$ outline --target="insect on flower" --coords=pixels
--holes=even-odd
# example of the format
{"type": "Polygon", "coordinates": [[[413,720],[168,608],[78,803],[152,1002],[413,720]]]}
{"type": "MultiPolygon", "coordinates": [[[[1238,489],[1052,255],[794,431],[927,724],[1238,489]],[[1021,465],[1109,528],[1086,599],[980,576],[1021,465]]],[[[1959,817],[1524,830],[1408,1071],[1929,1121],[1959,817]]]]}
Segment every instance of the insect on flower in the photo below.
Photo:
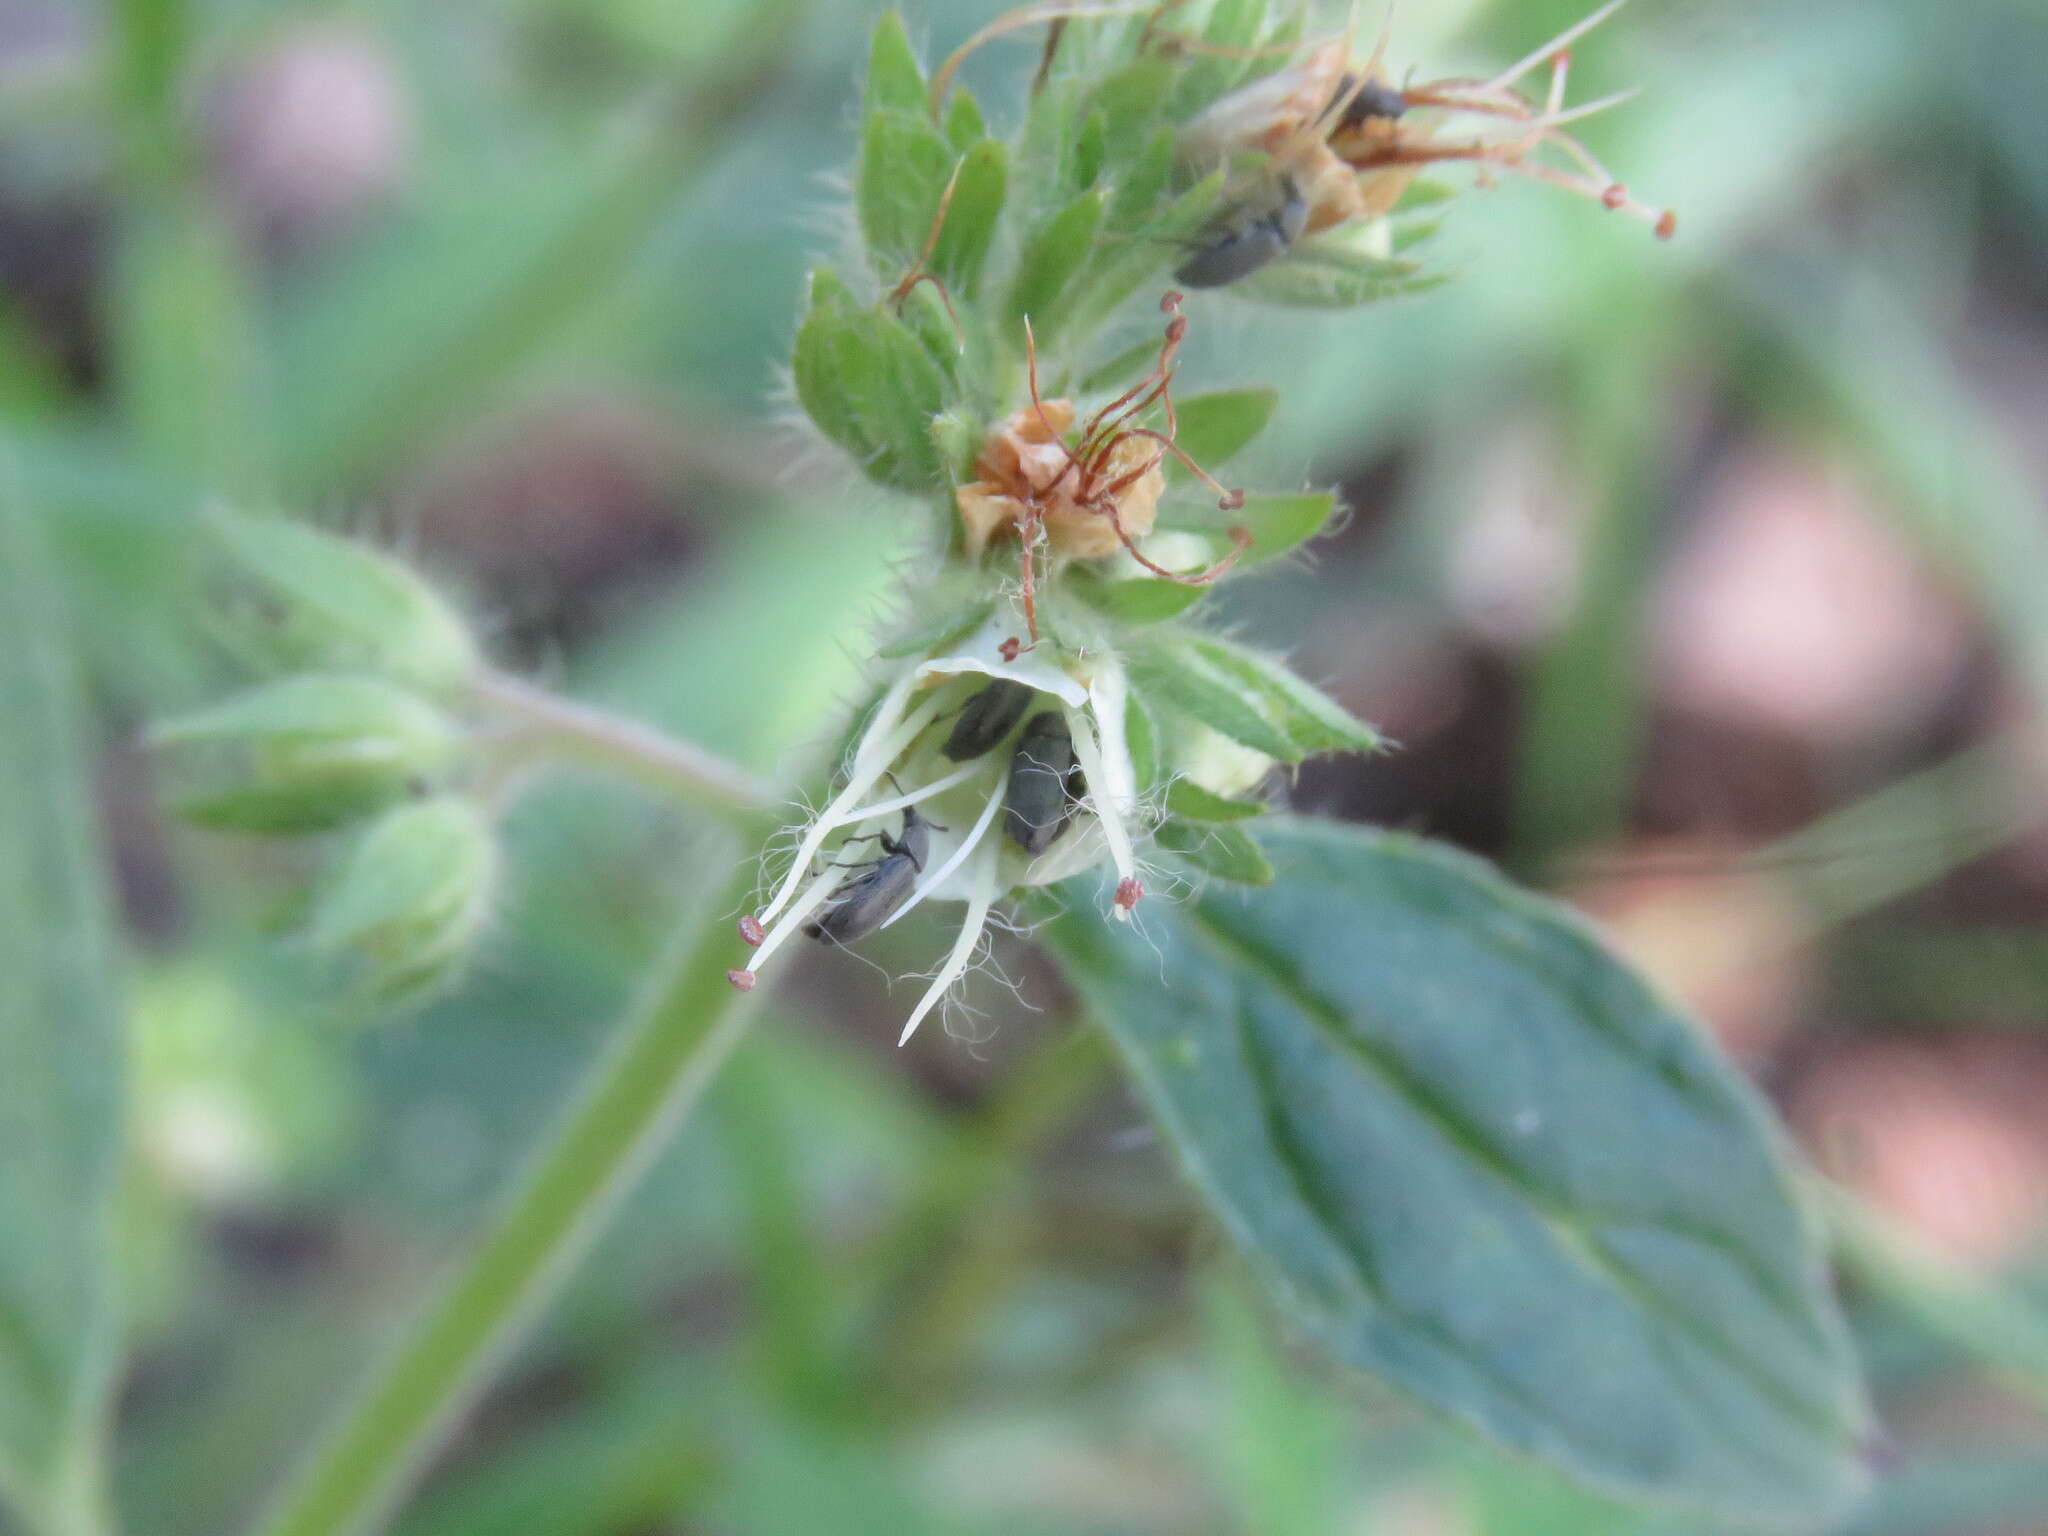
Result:
{"type": "Polygon", "coordinates": [[[837,888],[820,918],[804,926],[805,935],[826,942],[845,945],[879,929],[908,899],[929,855],[931,825],[921,817],[914,806],[903,807],[901,835],[892,838],[886,831],[873,835],[882,848],[882,856],[837,888]]]}
{"type": "Polygon", "coordinates": [[[1319,45],[1302,62],[1266,76],[1215,102],[1182,130],[1180,152],[1192,165],[1226,164],[1243,152],[1263,152],[1265,163],[1226,189],[1221,209],[1195,238],[1175,277],[1190,287],[1219,287],[1248,276],[1290,249],[1299,239],[1351,222],[1378,218],[1391,210],[1423,167],[1460,161],[1547,182],[1649,223],[1661,239],[1675,234],[1676,215],[1640,203],[1565,127],[1630,98],[1631,90],[1567,108],[1564,103],[1570,60],[1568,45],[1611,15],[1627,0],[1611,0],[1491,78],[1450,78],[1396,88],[1380,75],[1386,35],[1362,68],[1350,67],[1348,35],[1319,45]],[[1547,61],[1552,71],[1542,103],[1521,94],[1515,83],[1547,61]],[[1486,125],[1454,130],[1452,125],[1476,119],[1486,125]]]}
{"type": "Polygon", "coordinates": [[[1152,529],[1164,483],[1161,464],[1170,453],[1216,493],[1224,511],[1243,506],[1243,492],[1222,486],[1176,443],[1177,419],[1171,392],[1174,358],[1187,330],[1178,291],[1164,294],[1160,309],[1169,317],[1157,363],[1143,379],[1090,415],[1070,444],[1076,410],[1071,400],[1041,396],[1036,343],[1027,318],[1025,328],[1030,404],[1012,413],[989,438],[975,464],[976,478],[954,493],[970,556],[977,556],[998,533],[1014,533],[1020,545],[1021,603],[1032,643],[1037,643],[1036,568],[1040,545],[1063,557],[1100,558],[1124,550],[1153,575],[1184,585],[1210,585],[1228,570],[1252,540],[1247,529],[1231,528],[1232,550],[1201,572],[1175,572],[1148,558],[1135,542],[1152,529]],[[1132,424],[1155,404],[1163,412],[1163,430],[1132,424]]]}

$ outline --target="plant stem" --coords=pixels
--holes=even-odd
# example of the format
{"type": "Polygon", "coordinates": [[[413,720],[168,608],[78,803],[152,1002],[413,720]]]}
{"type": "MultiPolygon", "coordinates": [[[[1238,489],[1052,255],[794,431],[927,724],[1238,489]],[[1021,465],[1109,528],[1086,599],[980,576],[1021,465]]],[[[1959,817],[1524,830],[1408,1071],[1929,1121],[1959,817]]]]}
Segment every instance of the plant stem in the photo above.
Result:
{"type": "Polygon", "coordinates": [[[452,1427],[553,1297],[657,1151],[693,1106],[746,1029],[749,997],[726,982],[731,934],[708,923],[744,903],[754,887],[754,871],[737,858],[732,878],[683,930],[686,936],[655,972],[653,984],[474,1250],[455,1269],[357,1399],[255,1528],[263,1536],[337,1536],[372,1529],[410,1488],[452,1427]]]}
{"type": "Polygon", "coordinates": [[[779,798],[773,785],[703,748],[601,710],[571,701],[511,676],[485,671],[470,682],[472,697],[509,726],[520,749],[611,772],[664,794],[674,795],[728,818],[753,815],[779,798]]]}

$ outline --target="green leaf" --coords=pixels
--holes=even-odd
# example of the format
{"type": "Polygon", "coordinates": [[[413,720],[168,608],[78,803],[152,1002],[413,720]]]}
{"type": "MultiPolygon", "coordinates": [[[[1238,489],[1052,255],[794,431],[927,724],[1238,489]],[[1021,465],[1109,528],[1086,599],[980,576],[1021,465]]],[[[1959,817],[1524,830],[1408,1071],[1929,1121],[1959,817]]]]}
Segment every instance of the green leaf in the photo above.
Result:
{"type": "Polygon", "coordinates": [[[1135,653],[1128,661],[1132,683],[1151,700],[1273,758],[1291,763],[1301,758],[1289,736],[1267,717],[1257,696],[1247,691],[1230,675],[1211,666],[1184,644],[1135,653]]]}
{"type": "Polygon", "coordinates": [[[893,639],[879,648],[876,653],[879,658],[894,659],[916,654],[931,655],[939,654],[981,627],[993,611],[994,599],[979,597],[943,609],[938,616],[893,639]]]}
{"type": "Polygon", "coordinates": [[[944,404],[945,378],[923,343],[892,314],[857,306],[837,277],[822,268],[813,274],[810,309],[796,336],[792,370],[798,398],[823,433],[854,457],[871,479],[901,489],[927,492],[943,482],[943,470],[930,425],[944,404]]]}
{"type": "Polygon", "coordinates": [[[1178,778],[1170,785],[1167,795],[1167,808],[1174,816],[1187,820],[1206,822],[1230,822],[1263,815],[1269,809],[1263,802],[1241,800],[1219,795],[1186,778],[1178,778]]]}
{"type": "Polygon", "coordinates": [[[84,749],[79,693],[55,595],[56,570],[18,498],[0,494],[0,602],[8,615],[8,638],[0,653],[0,896],[0,1209],[0,1488],[38,1528],[93,1530],[116,1338],[111,1283],[112,1201],[120,1158],[123,1087],[120,963],[90,798],[94,775],[84,749]]]}
{"type": "Polygon", "coordinates": [[[1127,695],[1125,714],[1126,745],[1130,754],[1136,788],[1140,795],[1149,794],[1161,779],[1162,770],[1157,728],[1147,707],[1136,691],[1127,695]]]}
{"type": "Polygon", "coordinates": [[[1171,128],[1161,128],[1150,135],[1116,181],[1108,214],[1109,227],[1122,231],[1149,218],[1170,184],[1174,157],[1174,138],[1171,128]]]}
{"type": "MultiPolygon", "coordinates": [[[[1251,387],[1199,393],[1176,401],[1178,446],[1204,468],[1212,471],[1248,446],[1267,426],[1279,397],[1276,389],[1251,387]]],[[[1168,480],[1184,482],[1194,478],[1177,459],[1168,458],[1168,480]]]]}
{"type": "Polygon", "coordinates": [[[947,106],[944,123],[945,135],[956,150],[964,154],[988,137],[986,120],[971,92],[956,83],[947,106]]]}
{"type": "MultiPolygon", "coordinates": [[[[1321,532],[1335,515],[1335,497],[1326,491],[1301,493],[1251,496],[1239,508],[1224,510],[1213,501],[1192,501],[1180,497],[1161,510],[1159,521],[1160,528],[1220,535],[1231,528],[1244,527],[1252,533],[1252,541],[1239,558],[1239,570],[1278,558],[1321,532]]],[[[1225,548],[1219,538],[1217,554],[1225,548]]]]}
{"type": "Polygon", "coordinates": [[[1822,1283],[1823,1265],[1763,1109],[1703,1037],[1558,906],[1515,890],[1477,860],[1397,834],[1283,821],[1261,836],[1277,876],[1263,891],[1216,889],[1147,917],[1149,944],[1134,943],[1079,899],[1047,932],[1082,995],[1114,1037],[1213,1210],[1265,1278],[1285,1318],[1324,1350],[1516,1448],[1614,1493],[1682,1504],[1763,1527],[1813,1529],[1843,1509],[1860,1487],[1868,1417],[1843,1329],[1822,1283]]]}
{"type": "Polygon", "coordinates": [[[1025,317],[1031,318],[1039,347],[1047,347],[1059,328],[1059,301],[1075,273],[1080,270],[1092,250],[1104,210],[1104,194],[1092,190],[1075,199],[1043,225],[1026,241],[1008,308],[1013,324],[1020,326],[1025,317]]]}
{"type": "Polygon", "coordinates": [[[1156,829],[1155,836],[1159,846],[1181,855],[1199,869],[1218,878],[1236,883],[1258,886],[1270,884],[1275,876],[1273,866],[1250,836],[1240,828],[1223,824],[1190,822],[1169,818],[1156,829]]]}
{"type": "Polygon", "coordinates": [[[1078,566],[1067,573],[1067,584],[1081,599],[1100,612],[1129,623],[1144,624],[1160,622],[1177,616],[1207,595],[1207,588],[1148,577],[1117,579],[1078,566]]]}
{"type": "Polygon", "coordinates": [[[248,516],[216,511],[203,523],[236,584],[220,604],[229,629],[243,631],[242,641],[281,667],[363,667],[434,694],[450,692],[466,682],[478,665],[477,647],[459,611],[403,562],[363,545],[281,517],[248,516]],[[243,587],[261,588],[251,603],[243,587]]]}
{"type": "Polygon", "coordinates": [[[1156,700],[1246,746],[1285,762],[1297,762],[1318,752],[1334,750],[1373,751],[1384,745],[1378,734],[1317,689],[1298,678],[1281,661],[1213,636],[1174,634],[1160,638],[1130,659],[1132,679],[1156,700]]]}
{"type": "Polygon", "coordinates": [[[1208,219],[1223,185],[1220,171],[1195,184],[1150,221],[1102,242],[1083,292],[1076,299],[1075,319],[1084,330],[1103,324],[1113,312],[1161,270],[1179,244],[1194,235],[1208,219]]]}
{"type": "Polygon", "coordinates": [[[860,225],[878,276],[891,281],[914,263],[928,240],[946,186],[958,158],[945,136],[921,113],[881,110],[868,113],[864,122],[854,196],[860,225]]]}
{"type": "Polygon", "coordinates": [[[986,139],[967,150],[954,185],[953,196],[931,259],[931,268],[953,293],[956,304],[974,297],[1006,197],[1007,177],[1007,148],[1000,140],[986,139]]]}
{"type": "Polygon", "coordinates": [[[377,677],[300,673],[270,682],[158,727],[154,735],[180,813],[198,824],[222,829],[281,834],[326,830],[393,804],[446,769],[461,745],[453,722],[415,694],[377,677]]]}
{"type": "Polygon", "coordinates": [[[1302,756],[1322,751],[1376,752],[1386,744],[1374,729],[1357,719],[1321,691],[1298,677],[1283,661],[1215,637],[1203,637],[1192,648],[1202,661],[1232,676],[1260,697],[1262,707],[1288,734],[1302,756]]]}
{"type": "Polygon", "coordinates": [[[885,110],[918,116],[927,115],[930,110],[926,80],[918,57],[909,40],[900,13],[892,8],[879,15],[871,37],[869,63],[863,100],[864,118],[885,110]]]}
{"type": "Polygon", "coordinates": [[[358,964],[366,993],[379,1003],[418,1002],[454,982],[489,916],[499,860],[490,819],[477,802],[447,794],[400,806],[369,828],[334,869],[312,912],[307,937],[321,951],[349,954],[358,964]]]}
{"type": "Polygon", "coordinates": [[[1321,309],[1347,309],[1427,290],[1449,281],[1449,273],[1425,274],[1418,263],[1365,251],[1343,242],[1355,234],[1372,234],[1369,225],[1298,243],[1282,260],[1275,261],[1234,285],[1233,291],[1242,296],[1286,307],[1321,309]]]}
{"type": "MultiPolygon", "coordinates": [[[[1174,93],[1172,110],[1176,120],[1184,121],[1236,87],[1259,62],[1234,55],[1256,46],[1267,16],[1268,0],[1217,0],[1204,32],[1204,41],[1213,48],[1191,58],[1174,93]]],[[[1275,61],[1268,60],[1265,67],[1270,69],[1275,61]]]]}

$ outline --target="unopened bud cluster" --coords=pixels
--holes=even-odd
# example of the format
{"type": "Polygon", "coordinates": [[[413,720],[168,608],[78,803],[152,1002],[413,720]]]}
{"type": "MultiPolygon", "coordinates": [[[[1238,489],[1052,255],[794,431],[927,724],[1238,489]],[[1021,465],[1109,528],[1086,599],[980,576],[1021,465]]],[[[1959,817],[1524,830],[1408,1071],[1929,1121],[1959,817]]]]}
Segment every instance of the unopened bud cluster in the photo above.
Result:
{"type": "Polygon", "coordinates": [[[218,556],[216,606],[237,649],[281,675],[156,729],[153,738],[177,809],[199,825],[252,834],[338,838],[314,895],[305,934],[315,949],[344,962],[367,997],[382,1004],[415,1001],[437,992],[458,976],[487,919],[499,864],[491,813],[470,790],[476,763],[459,702],[479,660],[466,625],[441,595],[400,562],[369,548],[285,521],[216,512],[205,524],[218,556]]]}

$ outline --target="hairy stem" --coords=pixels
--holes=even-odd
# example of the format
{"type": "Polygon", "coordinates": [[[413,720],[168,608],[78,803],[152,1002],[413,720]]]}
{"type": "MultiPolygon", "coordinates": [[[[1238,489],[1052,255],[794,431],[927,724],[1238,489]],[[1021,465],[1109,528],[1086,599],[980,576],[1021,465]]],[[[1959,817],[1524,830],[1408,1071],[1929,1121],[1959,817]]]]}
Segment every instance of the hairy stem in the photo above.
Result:
{"type": "Polygon", "coordinates": [[[577,763],[624,777],[660,793],[676,796],[727,818],[750,815],[778,800],[774,786],[702,747],[558,695],[505,674],[484,672],[470,683],[472,696],[505,725],[518,752],[577,763]]]}
{"type": "Polygon", "coordinates": [[[656,969],[653,983],[474,1249],[460,1261],[357,1398],[255,1528],[263,1536],[335,1536],[372,1529],[413,1485],[436,1449],[569,1276],[662,1144],[690,1111],[747,1028],[749,998],[725,981],[730,935],[712,919],[741,905],[753,890],[753,868],[737,858],[731,880],[681,930],[687,936],[656,969]]]}

